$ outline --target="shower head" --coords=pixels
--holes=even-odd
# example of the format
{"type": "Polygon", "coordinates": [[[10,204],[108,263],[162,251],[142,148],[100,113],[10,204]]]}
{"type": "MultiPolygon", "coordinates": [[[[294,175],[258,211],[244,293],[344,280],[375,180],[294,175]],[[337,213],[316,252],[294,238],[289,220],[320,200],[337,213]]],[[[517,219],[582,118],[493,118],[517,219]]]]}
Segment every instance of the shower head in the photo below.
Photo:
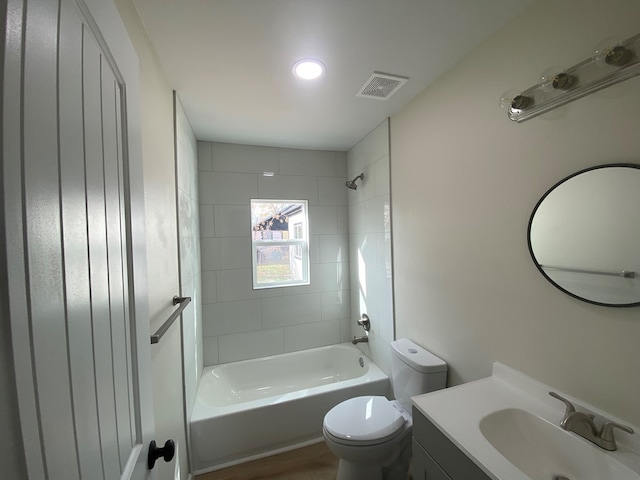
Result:
{"type": "Polygon", "coordinates": [[[357,186],[356,181],[358,179],[364,180],[364,175],[362,172],[361,174],[357,176],[352,180],[348,180],[345,182],[345,186],[350,189],[355,190],[357,190],[357,186]]]}

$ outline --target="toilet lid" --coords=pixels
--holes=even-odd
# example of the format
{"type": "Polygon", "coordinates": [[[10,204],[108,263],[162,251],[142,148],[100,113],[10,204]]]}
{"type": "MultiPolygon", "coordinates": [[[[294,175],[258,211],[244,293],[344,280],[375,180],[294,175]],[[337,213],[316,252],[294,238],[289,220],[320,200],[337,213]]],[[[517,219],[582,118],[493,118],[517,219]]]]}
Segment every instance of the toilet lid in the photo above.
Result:
{"type": "Polygon", "coordinates": [[[384,396],[362,396],[349,399],[332,408],[324,417],[324,427],[330,434],[339,439],[354,441],[367,441],[385,438],[397,432],[404,425],[404,417],[384,396]]]}

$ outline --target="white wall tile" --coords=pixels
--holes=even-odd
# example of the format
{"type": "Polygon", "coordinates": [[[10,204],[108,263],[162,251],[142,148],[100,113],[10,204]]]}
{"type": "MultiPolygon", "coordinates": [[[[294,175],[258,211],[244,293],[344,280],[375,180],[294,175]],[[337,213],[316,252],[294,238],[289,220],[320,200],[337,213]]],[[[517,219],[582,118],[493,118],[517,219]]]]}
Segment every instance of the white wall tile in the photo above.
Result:
{"type": "Polygon", "coordinates": [[[178,158],[185,159],[181,161],[177,160],[177,170],[178,189],[184,192],[187,196],[191,197],[195,192],[192,191],[192,180],[195,175],[192,164],[188,161],[189,149],[179,147],[177,152],[178,158]]]}
{"type": "Polygon", "coordinates": [[[376,233],[384,231],[385,207],[388,201],[386,196],[379,196],[363,203],[364,209],[364,223],[366,226],[366,232],[370,233],[374,232],[376,233]]]}
{"type": "Polygon", "coordinates": [[[250,268],[244,269],[228,270],[219,270],[217,273],[217,299],[219,302],[234,301],[246,299],[257,298],[252,288],[252,273],[250,268]]]}
{"type": "Polygon", "coordinates": [[[336,176],[342,179],[346,180],[347,174],[347,167],[348,163],[347,158],[347,152],[336,152],[336,159],[337,167],[336,176]]]}
{"type": "Polygon", "coordinates": [[[374,165],[375,179],[375,194],[376,196],[389,194],[390,190],[390,169],[389,156],[387,155],[376,161],[374,165]]]}
{"type": "Polygon", "coordinates": [[[197,253],[194,250],[194,243],[192,237],[179,237],[180,255],[180,281],[181,285],[192,282],[194,274],[194,266],[195,262],[194,257],[197,253]]]}
{"type": "Polygon", "coordinates": [[[364,221],[364,214],[365,202],[355,202],[349,204],[348,208],[349,228],[349,233],[364,233],[366,230],[366,225],[364,221]]]}
{"type": "Polygon", "coordinates": [[[318,235],[310,235],[309,246],[309,260],[311,264],[316,264],[320,263],[320,246],[319,244],[320,240],[318,235]]]}
{"type": "Polygon", "coordinates": [[[358,181],[359,185],[356,195],[358,201],[365,201],[374,198],[376,195],[376,175],[375,164],[367,164],[363,167],[362,172],[366,176],[362,182],[358,181]]]}
{"type": "Polygon", "coordinates": [[[212,143],[213,166],[213,170],[219,172],[235,172],[254,173],[271,172],[278,173],[278,149],[269,147],[220,143],[212,143]]]}
{"type": "Polygon", "coordinates": [[[349,289],[349,263],[327,263],[318,265],[320,289],[324,292],[331,291],[335,291],[349,289]]]}
{"type": "Polygon", "coordinates": [[[340,332],[340,343],[349,342],[352,340],[353,335],[351,331],[351,316],[338,320],[339,324],[340,332]]]}
{"type": "Polygon", "coordinates": [[[214,303],[217,301],[216,286],[216,271],[204,271],[201,273],[202,291],[202,304],[214,303]]]}
{"type": "Polygon", "coordinates": [[[191,197],[181,189],[178,190],[178,217],[179,237],[188,237],[192,235],[192,231],[194,227],[193,223],[194,217],[192,210],[192,206],[191,197]]]}
{"type": "Polygon", "coordinates": [[[203,336],[204,338],[211,337],[215,337],[215,333],[214,333],[216,329],[215,324],[217,320],[215,316],[215,303],[208,304],[202,304],[202,316],[203,336]]]}
{"type": "Polygon", "coordinates": [[[361,335],[362,327],[357,324],[357,319],[359,319],[364,312],[368,314],[372,311],[372,307],[370,304],[367,296],[362,289],[351,289],[351,314],[352,322],[350,323],[352,335],[361,335]]]}
{"type": "Polygon", "coordinates": [[[220,337],[219,354],[220,363],[224,363],[278,354],[284,352],[284,344],[283,331],[281,328],[226,335],[220,337]]]}
{"type": "Polygon", "coordinates": [[[258,181],[258,191],[259,197],[254,198],[275,199],[283,199],[298,200],[307,199],[310,205],[318,205],[318,178],[314,177],[298,176],[276,175],[272,177],[259,176],[258,181]]]}
{"type": "Polygon", "coordinates": [[[213,170],[212,151],[210,142],[205,142],[197,141],[197,151],[198,171],[209,171],[213,170]]]}
{"type": "Polygon", "coordinates": [[[221,261],[221,268],[225,269],[248,268],[252,268],[252,258],[251,239],[247,233],[244,237],[226,237],[220,238],[222,260],[221,261]]]}
{"type": "Polygon", "coordinates": [[[348,340],[350,336],[348,240],[349,218],[347,191],[344,183],[348,165],[346,152],[321,152],[200,142],[199,153],[204,169],[200,172],[199,187],[201,227],[200,248],[203,252],[202,297],[206,307],[206,348],[215,348],[215,352],[206,352],[206,362],[220,363],[284,352],[284,328],[291,329],[287,334],[289,348],[295,350],[348,340]],[[250,234],[250,198],[305,199],[309,200],[311,282],[310,286],[252,290],[250,234]],[[297,324],[315,324],[311,329],[296,329],[297,324]],[[262,171],[275,171],[275,177],[260,176],[262,171]],[[317,205],[321,201],[327,205],[317,205]]]}
{"type": "MultiPolygon", "coordinates": [[[[364,269],[358,268],[360,267],[357,262],[353,261],[350,264],[350,277],[349,288],[351,292],[357,292],[362,289],[366,289],[366,285],[362,285],[363,282],[366,283],[365,273],[364,269]]],[[[352,306],[354,305],[352,296],[352,306]]],[[[358,258],[354,256],[353,258],[358,258]]]]}
{"type": "Polygon", "coordinates": [[[250,203],[247,199],[247,202],[241,205],[214,205],[214,226],[215,232],[217,237],[242,236],[249,236],[251,229],[250,203]]]}
{"type": "Polygon", "coordinates": [[[389,143],[388,120],[385,120],[348,152],[349,163],[348,168],[348,177],[354,176],[365,166],[373,163],[382,157],[389,154],[389,143]]]}
{"type": "Polygon", "coordinates": [[[389,247],[390,243],[389,204],[389,148],[388,121],[385,121],[348,152],[348,178],[352,178],[361,172],[365,173],[365,179],[356,192],[349,192],[348,199],[349,207],[348,211],[350,256],[350,281],[351,315],[354,320],[343,326],[343,339],[348,325],[352,335],[363,335],[362,328],[356,325],[355,321],[362,313],[366,313],[371,317],[372,327],[368,347],[373,360],[389,374],[389,343],[393,338],[394,324],[390,269],[389,247]]]}
{"type": "Polygon", "coordinates": [[[315,294],[297,295],[286,295],[281,297],[271,298],[266,298],[262,300],[263,317],[263,328],[270,328],[314,322],[321,320],[321,299],[320,294],[314,293],[315,294]]]}
{"type": "Polygon", "coordinates": [[[283,295],[294,295],[342,290],[349,289],[349,263],[321,263],[310,266],[310,285],[293,287],[288,287],[283,290],[283,295]]]}
{"type": "Polygon", "coordinates": [[[335,344],[340,342],[340,328],[338,320],[332,320],[288,327],[284,328],[284,347],[286,352],[289,352],[335,344]]]}
{"type": "Polygon", "coordinates": [[[321,316],[322,320],[334,320],[349,317],[350,313],[350,290],[342,290],[344,291],[323,292],[321,295],[321,306],[322,314],[321,316]]]}
{"type": "Polygon", "coordinates": [[[215,205],[234,204],[241,204],[248,203],[249,199],[258,197],[258,175],[249,173],[210,172],[206,171],[201,171],[199,175],[199,195],[201,204],[211,204],[215,205]]]}
{"type": "Polygon", "coordinates": [[[347,194],[350,190],[345,185],[345,181],[340,178],[318,178],[318,185],[319,191],[318,203],[321,205],[343,205],[347,204],[347,194]]]}
{"type": "Polygon", "coordinates": [[[260,299],[229,302],[219,302],[214,304],[206,305],[208,312],[202,316],[206,319],[210,321],[203,323],[206,327],[204,334],[210,336],[230,334],[259,330],[262,328],[262,311],[260,299]]]}
{"type": "Polygon", "coordinates": [[[337,174],[336,156],[335,152],[291,149],[281,149],[279,151],[279,165],[280,173],[286,175],[326,176],[334,178],[337,174]]]}
{"type": "Polygon", "coordinates": [[[199,211],[200,237],[215,237],[214,222],[214,206],[206,204],[199,204],[199,211]]]}
{"type": "Polygon", "coordinates": [[[212,237],[213,238],[201,238],[201,254],[202,270],[215,270],[221,267],[221,259],[222,261],[220,239],[212,237]]]}
{"type": "Polygon", "coordinates": [[[252,275],[252,271],[249,267],[244,269],[220,270],[217,271],[217,298],[218,302],[233,301],[267,297],[282,296],[282,288],[265,289],[253,290],[252,275]]]}
{"type": "Polygon", "coordinates": [[[219,362],[218,337],[203,337],[203,362],[204,366],[217,365],[219,362]]]}
{"type": "Polygon", "coordinates": [[[320,263],[339,263],[348,262],[349,258],[349,251],[348,234],[341,234],[339,235],[319,235],[319,247],[320,263]]]}
{"type": "Polygon", "coordinates": [[[309,231],[311,235],[318,234],[333,234],[338,233],[338,220],[337,207],[333,206],[309,206],[309,231]]]}
{"type": "MultiPolygon", "coordinates": [[[[341,205],[336,207],[337,215],[337,229],[336,233],[349,233],[349,207],[345,205],[341,205]]],[[[334,233],[327,231],[323,233],[334,233]]]]}
{"type": "Polygon", "coordinates": [[[386,269],[389,275],[391,274],[392,261],[391,258],[391,237],[389,233],[376,233],[377,245],[377,257],[376,264],[378,267],[386,269]]]}

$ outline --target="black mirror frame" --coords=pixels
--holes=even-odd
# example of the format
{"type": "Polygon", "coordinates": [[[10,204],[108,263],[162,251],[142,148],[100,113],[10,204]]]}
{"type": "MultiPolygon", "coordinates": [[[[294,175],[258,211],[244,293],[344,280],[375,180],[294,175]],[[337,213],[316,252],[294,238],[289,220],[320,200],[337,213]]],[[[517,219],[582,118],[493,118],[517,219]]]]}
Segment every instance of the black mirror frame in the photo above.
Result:
{"type": "Polygon", "coordinates": [[[640,170],[640,164],[624,163],[611,163],[589,167],[574,173],[564,178],[549,188],[536,204],[532,212],[528,223],[527,234],[527,243],[530,254],[534,264],[540,273],[554,286],[566,294],[581,301],[591,304],[601,306],[619,308],[626,308],[640,306],[640,299],[638,302],[622,304],[615,304],[599,302],[582,297],[571,292],[561,286],[549,277],[545,271],[541,267],[534,254],[531,242],[531,231],[533,220],[538,209],[542,202],[558,187],[569,180],[581,174],[588,172],[605,168],[618,167],[632,168],[640,170]]]}

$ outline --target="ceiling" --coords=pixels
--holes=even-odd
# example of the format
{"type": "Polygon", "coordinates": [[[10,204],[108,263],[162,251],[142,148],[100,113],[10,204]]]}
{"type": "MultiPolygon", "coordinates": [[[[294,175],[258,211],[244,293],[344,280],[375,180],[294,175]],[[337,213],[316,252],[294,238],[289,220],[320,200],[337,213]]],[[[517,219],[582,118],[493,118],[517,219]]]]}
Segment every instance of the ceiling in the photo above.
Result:
{"type": "Polygon", "coordinates": [[[184,106],[198,140],[284,147],[346,151],[387,117],[393,114],[428,85],[526,7],[532,0],[133,0],[166,74],[184,106]],[[386,101],[355,96],[374,71],[409,77],[409,81],[386,101]],[[292,66],[298,59],[316,57],[326,65],[326,75],[313,81],[304,81],[292,76],[292,66]]]}

